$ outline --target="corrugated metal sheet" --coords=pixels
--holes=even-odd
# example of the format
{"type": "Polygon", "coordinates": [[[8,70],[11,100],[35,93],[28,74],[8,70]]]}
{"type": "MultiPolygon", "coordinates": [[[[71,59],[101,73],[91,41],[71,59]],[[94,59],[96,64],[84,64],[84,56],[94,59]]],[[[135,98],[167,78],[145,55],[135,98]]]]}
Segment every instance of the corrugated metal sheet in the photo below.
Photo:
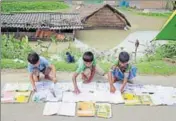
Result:
{"type": "Polygon", "coordinates": [[[47,29],[52,29],[57,30],[57,29],[61,30],[66,29],[82,29],[83,27],[79,14],[73,13],[15,13],[13,14],[1,14],[1,24],[3,28],[11,27],[12,28],[31,28],[36,29],[40,28],[47,29]]]}

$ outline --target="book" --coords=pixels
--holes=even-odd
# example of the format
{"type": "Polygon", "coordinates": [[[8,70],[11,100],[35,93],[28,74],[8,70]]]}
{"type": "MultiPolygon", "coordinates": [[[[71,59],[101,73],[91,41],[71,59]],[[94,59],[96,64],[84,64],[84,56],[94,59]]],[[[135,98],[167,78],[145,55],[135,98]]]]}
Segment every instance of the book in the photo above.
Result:
{"type": "Polygon", "coordinates": [[[47,102],[45,105],[43,112],[43,115],[48,116],[52,115],[56,115],[57,114],[61,104],[61,102],[47,102]]]}
{"type": "Polygon", "coordinates": [[[1,95],[1,103],[14,103],[15,101],[15,92],[2,92],[1,95]]]}
{"type": "Polygon", "coordinates": [[[108,118],[112,117],[112,115],[111,104],[107,103],[97,103],[95,104],[96,108],[96,116],[102,118],[108,118]]]}
{"type": "Polygon", "coordinates": [[[31,91],[32,90],[31,85],[30,83],[26,82],[27,83],[23,82],[21,83],[17,82],[15,83],[6,83],[4,87],[3,91],[31,91]]]}
{"type": "Polygon", "coordinates": [[[15,103],[27,103],[29,100],[31,93],[31,91],[27,91],[29,92],[15,92],[15,103]]]}
{"type": "Polygon", "coordinates": [[[139,98],[140,98],[141,104],[146,105],[152,105],[152,101],[150,95],[140,95],[139,98]]]}
{"type": "Polygon", "coordinates": [[[123,97],[125,101],[125,105],[137,105],[141,104],[141,102],[139,96],[135,95],[131,93],[123,93],[123,97]]]}
{"type": "Polygon", "coordinates": [[[77,103],[68,103],[62,102],[59,109],[57,113],[58,115],[67,116],[75,116],[76,104],[77,103]]]}
{"type": "Polygon", "coordinates": [[[48,116],[55,115],[70,116],[75,116],[76,104],[77,103],[71,103],[57,102],[47,102],[45,105],[43,112],[43,115],[48,116]]]}
{"type": "Polygon", "coordinates": [[[104,92],[106,91],[96,91],[95,94],[95,101],[98,102],[105,102],[117,104],[120,103],[124,103],[123,97],[122,96],[120,92],[121,91],[116,90],[116,92],[115,93],[111,93],[108,91],[104,92]]]}
{"type": "Polygon", "coordinates": [[[77,116],[84,117],[91,117],[95,116],[95,103],[91,102],[78,102],[77,105],[77,116]]]}

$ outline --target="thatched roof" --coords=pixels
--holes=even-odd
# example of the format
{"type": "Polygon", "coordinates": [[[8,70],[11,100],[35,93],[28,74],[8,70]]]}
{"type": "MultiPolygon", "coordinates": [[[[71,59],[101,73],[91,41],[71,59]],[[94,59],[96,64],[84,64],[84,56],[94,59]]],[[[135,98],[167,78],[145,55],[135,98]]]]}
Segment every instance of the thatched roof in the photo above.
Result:
{"type": "Polygon", "coordinates": [[[36,12],[38,13],[32,12],[34,13],[21,13],[5,14],[1,14],[1,24],[2,28],[21,28],[36,29],[40,28],[47,29],[61,30],[66,29],[82,29],[83,27],[81,20],[79,15],[75,13],[52,13],[46,12],[48,13],[40,12],[36,12]]]}
{"type": "Polygon", "coordinates": [[[118,15],[120,16],[122,21],[127,25],[131,27],[131,24],[130,23],[126,18],[124,14],[120,12],[116,9],[108,4],[104,4],[106,5],[89,5],[85,6],[83,5],[79,7],[73,9],[73,11],[79,13],[81,18],[81,20],[84,24],[85,21],[96,13],[100,11],[102,9],[106,7],[110,9],[113,13],[118,15]]]}

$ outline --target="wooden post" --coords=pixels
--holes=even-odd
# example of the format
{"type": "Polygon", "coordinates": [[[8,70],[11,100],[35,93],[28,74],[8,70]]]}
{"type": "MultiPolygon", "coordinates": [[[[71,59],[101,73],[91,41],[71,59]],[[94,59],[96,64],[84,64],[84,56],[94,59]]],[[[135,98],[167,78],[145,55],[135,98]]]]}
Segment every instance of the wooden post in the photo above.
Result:
{"type": "Polygon", "coordinates": [[[19,36],[19,28],[17,28],[17,39],[19,36]]]}
{"type": "Polygon", "coordinates": [[[137,49],[139,45],[139,41],[137,40],[136,39],[135,46],[135,64],[137,62],[136,58],[137,54],[137,49]]]}
{"type": "Polygon", "coordinates": [[[73,42],[75,39],[75,30],[73,30],[73,42]]]}
{"type": "Polygon", "coordinates": [[[9,39],[9,32],[7,28],[7,36],[9,39]]]}

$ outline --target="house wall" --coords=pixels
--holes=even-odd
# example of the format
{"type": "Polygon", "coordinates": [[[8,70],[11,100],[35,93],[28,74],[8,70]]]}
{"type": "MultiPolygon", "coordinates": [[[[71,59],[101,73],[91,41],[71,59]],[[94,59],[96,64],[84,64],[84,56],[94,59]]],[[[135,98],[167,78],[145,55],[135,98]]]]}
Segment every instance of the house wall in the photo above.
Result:
{"type": "Polygon", "coordinates": [[[104,2],[104,4],[108,4],[112,6],[116,6],[117,5],[117,1],[115,0],[104,0],[103,4],[104,2]]]}
{"type": "Polygon", "coordinates": [[[165,9],[166,7],[167,1],[160,0],[156,1],[157,0],[153,1],[130,1],[129,4],[130,7],[136,7],[138,9],[165,9]]]}
{"type": "MultiPolygon", "coordinates": [[[[35,40],[39,39],[44,40],[50,40],[51,35],[50,35],[47,33],[46,33],[42,35],[36,36],[36,32],[17,32],[19,33],[15,32],[2,32],[2,34],[10,35],[13,34],[16,38],[21,39],[23,37],[28,36],[29,40],[35,40]],[[43,37],[46,35],[49,35],[47,37],[43,37]]],[[[64,39],[65,36],[69,37],[73,39],[75,35],[72,33],[59,33],[61,34],[57,33],[54,35],[56,35],[56,39],[60,40],[58,39],[64,39]]]]}
{"type": "Polygon", "coordinates": [[[105,7],[103,8],[93,15],[86,20],[85,23],[87,26],[102,27],[114,27],[123,28],[126,26],[126,22],[125,24],[121,19],[123,18],[118,15],[112,12],[108,7],[105,7]]]}

